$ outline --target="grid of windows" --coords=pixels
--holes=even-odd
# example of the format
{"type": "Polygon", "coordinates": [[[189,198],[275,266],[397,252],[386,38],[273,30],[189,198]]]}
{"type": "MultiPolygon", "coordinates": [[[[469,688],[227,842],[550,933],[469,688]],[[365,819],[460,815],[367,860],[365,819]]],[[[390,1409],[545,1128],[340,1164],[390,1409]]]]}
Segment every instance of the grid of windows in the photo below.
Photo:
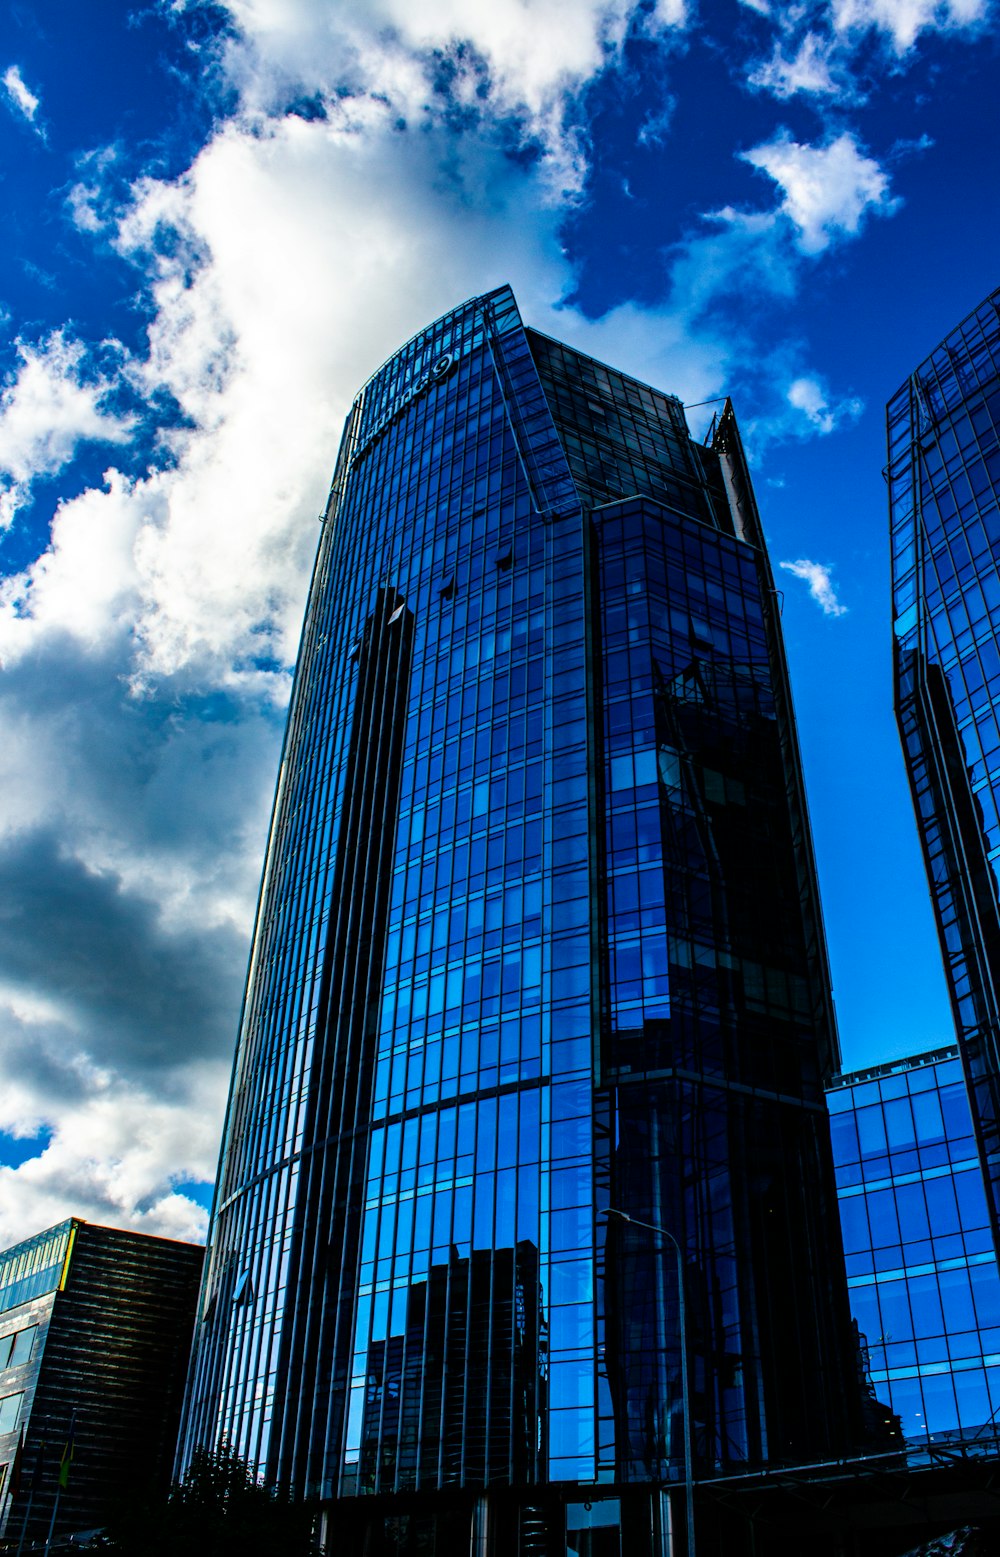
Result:
{"type": "Polygon", "coordinates": [[[67,1221],[17,1245],[0,1257],[0,1313],[49,1292],[55,1291],[64,1279],[73,1243],[73,1223],[67,1221]]]}
{"type": "MultiPolygon", "coordinates": [[[[802,909],[777,712],[781,699],[762,607],[770,582],[762,554],[745,540],[655,503],[633,500],[595,512],[601,603],[607,975],[602,1077],[616,1086],[616,1147],[609,1164],[615,1204],[640,1220],[669,1228],[684,1246],[696,1449],[702,1473],[761,1462],[779,1444],[805,1455],[826,1453],[830,1425],[816,1409],[814,1381],[838,1354],[834,1321],[813,1298],[817,1282],[836,1283],[836,1252],[827,1278],[800,1253],[812,1245],[831,1193],[819,1170],[823,1124],[817,1058],[829,1035],[802,909]],[[743,1185],[754,1180],[757,1205],[747,1206],[743,1185]]],[[[617,1364],[611,1390],[619,1411],[618,1453],[637,1475],[675,1475],[681,1422],[679,1333],[673,1261],[632,1233],[614,1252],[608,1319],[629,1334],[607,1349],[617,1364]],[[669,1402],[659,1450],[647,1424],[669,1402]]]]}
{"type": "Polygon", "coordinates": [[[994,1257],[988,1206],[961,1066],[955,1048],[839,1079],[828,1095],[851,1304],[866,1350],[870,1377],[878,1398],[890,1405],[908,1439],[940,1438],[956,1433],[995,1432],[994,1417],[1000,1410],[1000,1274],[994,1257]]]}
{"type": "Polygon", "coordinates": [[[975,1118],[993,1190],[994,1224],[1000,1204],[1000,999],[994,970],[1000,966],[1000,818],[1000,318],[1000,291],[990,296],[916,371],[888,405],[889,482],[892,543],[897,710],[975,1118]]]}
{"type": "Polygon", "coordinates": [[[606,1228],[604,1210],[684,1216],[700,1397],[699,1454],[706,1469],[813,1447],[842,1426],[835,1284],[816,1232],[832,1196],[819,1077],[835,1047],[803,813],[783,667],[758,523],[731,411],[710,450],[690,441],[679,403],[524,329],[505,288],[446,316],[405,346],[363,389],[348,420],[323,533],[296,676],[256,928],[181,1453],[223,1435],[270,1476],[308,1494],[368,1501],[447,1488],[676,1478],[681,1470],[677,1322],[661,1256],[606,1228]],[[759,1273],[806,1245],[818,1252],[781,1294],[766,1295],[759,1273]],[[755,1205],[734,1192],[738,1134],[761,1149],[755,1205]],[[801,1335],[794,1386],[747,1336],[774,1350],[801,1335]],[[698,821],[680,773],[685,739],[697,764],[698,821]],[[605,506],[640,489],[649,500],[605,506]]]}
{"type": "MultiPolygon", "coordinates": [[[[589,1056],[585,948],[556,936],[542,961],[542,916],[553,916],[542,885],[568,903],[587,834],[586,721],[578,690],[584,683],[579,527],[552,512],[569,488],[565,470],[552,470],[553,439],[535,431],[528,462],[515,439],[539,394],[523,334],[504,339],[516,316],[503,296],[491,307],[460,310],[404,350],[360,397],[343,447],[304,640],[269,855],[263,895],[206,1289],[206,1324],[228,1332],[224,1345],[206,1357],[199,1389],[240,1450],[262,1461],[280,1431],[291,1457],[306,1457],[322,1491],[357,1476],[366,1369],[353,1373],[340,1453],[329,1455],[324,1417],[346,1403],[318,1399],[312,1428],[289,1444],[290,1424],[271,1424],[287,1365],[277,1343],[290,1263],[303,1262],[294,1227],[302,1147],[310,1127],[308,1079],[323,1045],[323,964],[344,795],[336,781],[350,736],[355,653],[374,583],[388,575],[416,622],[387,919],[383,1008],[372,1050],[369,1125],[385,1121],[388,1151],[423,1125],[425,1154],[437,1122],[420,1111],[492,1086],[497,1096],[462,1113],[462,1152],[450,1162],[446,1116],[438,1145],[431,1242],[411,1246],[402,1227],[429,1199],[387,1200],[377,1238],[390,1241],[398,1218],[393,1323],[444,1252],[494,1243],[507,1228],[513,1165],[487,1155],[499,1108],[506,1152],[510,1085],[523,1093],[516,1236],[542,1250],[539,1131],[550,1128],[549,1098],[538,1091],[551,1041],[568,1076],[582,1072],[589,1056]],[[383,427],[408,384],[447,357],[447,369],[383,427]],[[560,791],[543,836],[541,795],[558,757],[560,791]],[[481,1171],[477,1197],[460,1157],[471,1150],[481,1171]],[[542,980],[558,987],[543,1031],[542,980]],[[237,1304],[232,1299],[243,1270],[250,1273],[237,1304]],[[269,1194],[257,1187],[266,1163],[269,1194]]],[[[381,1271],[358,1312],[370,1301],[372,1329],[355,1342],[378,1344],[385,1319],[381,1271]]],[[[368,1288],[372,1218],[367,1212],[360,1238],[362,1287],[368,1288]]]]}

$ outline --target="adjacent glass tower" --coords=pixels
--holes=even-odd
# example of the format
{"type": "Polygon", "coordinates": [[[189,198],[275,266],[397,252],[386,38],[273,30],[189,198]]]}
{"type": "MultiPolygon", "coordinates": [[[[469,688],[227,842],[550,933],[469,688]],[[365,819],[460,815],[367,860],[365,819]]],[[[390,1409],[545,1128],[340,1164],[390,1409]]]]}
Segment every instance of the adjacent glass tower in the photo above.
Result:
{"type": "Polygon", "coordinates": [[[888,422],[897,712],[980,1148],[990,1189],[994,1236],[1000,1248],[1000,722],[1000,289],[963,322],[914,373],[888,404],[888,422]]]}
{"type": "Polygon", "coordinates": [[[894,1429],[910,1444],[961,1438],[996,1452],[1000,1406],[1000,1278],[993,1248],[989,1212],[958,1050],[953,1046],[837,1078],[828,1094],[852,1314],[860,1330],[871,1387],[870,1410],[890,1419],[889,1443],[894,1429]]]}
{"type": "Polygon", "coordinates": [[[507,288],[468,302],[411,340],[363,388],[348,417],[321,539],[295,681],[253,946],[181,1451],[225,1437],[275,1482],[336,1505],[336,1526],[367,1552],[583,1552],[641,1556],[667,1537],[663,1487],[683,1477],[688,1431],[696,1478],[840,1453],[848,1443],[854,1373],[823,1086],[838,1058],[815,881],[773,584],[736,424],[728,403],[706,446],[690,438],[681,403],[525,328],[507,288]],[[683,1343],[691,1387],[681,1394],[683,1343]]]}

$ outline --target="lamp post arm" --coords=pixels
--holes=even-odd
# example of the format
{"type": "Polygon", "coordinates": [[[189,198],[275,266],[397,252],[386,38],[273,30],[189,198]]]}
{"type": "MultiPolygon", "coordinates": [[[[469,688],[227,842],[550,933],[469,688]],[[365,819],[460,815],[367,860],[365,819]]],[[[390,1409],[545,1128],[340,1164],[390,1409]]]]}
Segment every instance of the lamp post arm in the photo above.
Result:
{"type": "Polygon", "coordinates": [[[679,1241],[667,1228],[634,1217],[614,1207],[608,1207],[606,1214],[617,1218],[623,1222],[652,1232],[668,1240],[674,1251],[676,1258],[678,1305],[678,1323],[681,1357],[682,1414],[684,1431],[684,1469],[686,1516],[687,1557],[695,1557],[693,1449],[688,1365],[687,1324],[683,1254],[679,1241]]]}

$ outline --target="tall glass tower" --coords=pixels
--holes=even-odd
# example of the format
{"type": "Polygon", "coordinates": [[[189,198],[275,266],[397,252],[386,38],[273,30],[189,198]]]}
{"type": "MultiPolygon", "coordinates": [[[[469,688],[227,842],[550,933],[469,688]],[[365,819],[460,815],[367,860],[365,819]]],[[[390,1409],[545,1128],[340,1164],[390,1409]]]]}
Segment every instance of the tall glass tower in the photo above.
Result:
{"type": "Polygon", "coordinates": [[[335,1528],[366,1551],[438,1553],[648,1553],[667,1539],[664,1486],[772,1463],[827,1458],[846,1446],[853,1372],[823,1083],[837,1064],[829,981],[773,583],[735,420],[727,403],[706,446],[691,439],[679,401],[525,328],[506,287],[461,306],[404,345],[361,390],[347,420],[318,553],[288,723],[249,973],[180,1457],[224,1437],[275,1482],[336,1505],[335,1528]]]}
{"type": "Polygon", "coordinates": [[[894,606],[896,707],[981,1154],[991,1193],[994,1238],[1000,1247],[1000,719],[1000,289],[989,296],[909,378],[888,405],[889,480],[894,606]]]}

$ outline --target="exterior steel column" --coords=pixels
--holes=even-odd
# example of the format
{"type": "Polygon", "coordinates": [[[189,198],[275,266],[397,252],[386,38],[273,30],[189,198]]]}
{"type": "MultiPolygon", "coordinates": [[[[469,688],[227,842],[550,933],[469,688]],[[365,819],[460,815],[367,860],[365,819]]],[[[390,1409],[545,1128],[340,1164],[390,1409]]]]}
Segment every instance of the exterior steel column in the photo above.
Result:
{"type": "Polygon", "coordinates": [[[343,1434],[354,1294],[359,1256],[361,1206],[373,1071],[372,1047],[381,988],[387,907],[413,635],[413,616],[394,589],[382,590],[357,649],[357,690],[344,783],[344,799],[320,1002],[323,1018],[318,1030],[305,1138],[314,1143],[302,1175],[289,1264],[289,1287],[310,1294],[309,1302],[293,1309],[293,1323],[285,1330],[279,1368],[270,1476],[280,1485],[303,1485],[314,1496],[335,1482],[343,1434]]]}

